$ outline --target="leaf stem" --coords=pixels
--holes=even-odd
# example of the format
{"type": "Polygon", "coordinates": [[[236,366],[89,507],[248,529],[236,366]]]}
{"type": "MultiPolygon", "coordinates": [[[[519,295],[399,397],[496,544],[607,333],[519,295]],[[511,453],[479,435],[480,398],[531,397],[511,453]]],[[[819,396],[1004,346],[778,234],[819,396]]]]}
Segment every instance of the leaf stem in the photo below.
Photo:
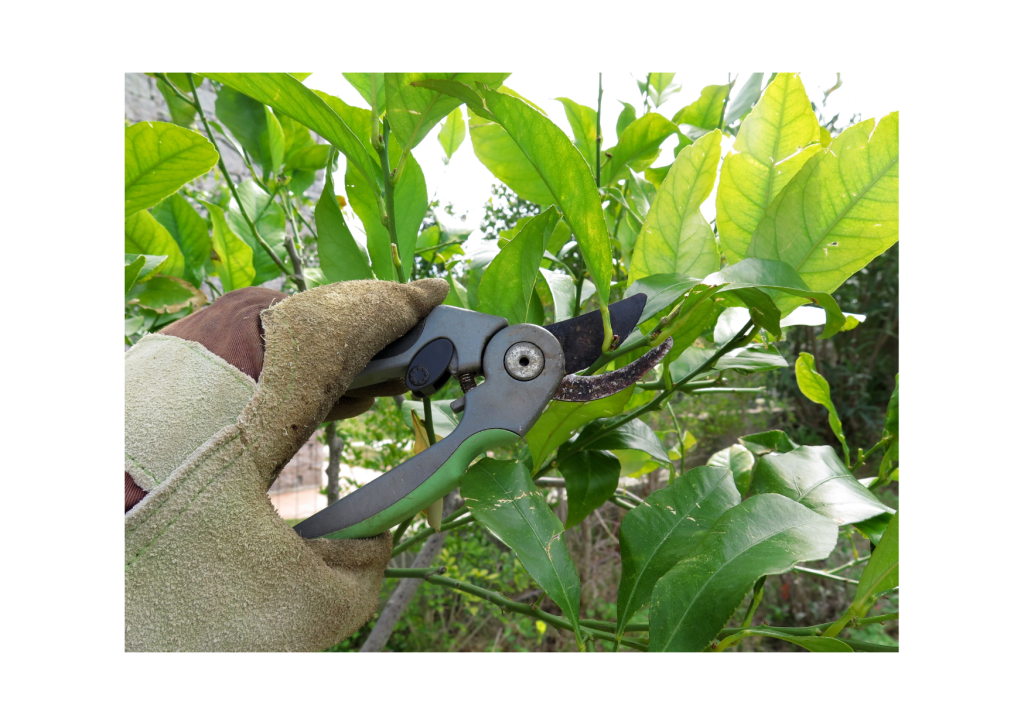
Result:
{"type": "Polygon", "coordinates": [[[199,110],[198,100],[194,102],[178,89],[167,77],[165,73],[154,73],[153,75],[159,79],[182,101],[193,107],[194,109],[199,110]]]}
{"type": "Polygon", "coordinates": [[[195,101],[194,105],[203,124],[209,139],[218,154],[218,165],[246,223],[254,237],[260,245],[286,277],[291,277],[299,285],[304,286],[304,280],[302,276],[291,275],[284,263],[272,248],[261,236],[242,203],[237,190],[224,163],[223,158],[208,122],[199,102],[197,92],[192,73],[186,73],[193,97],[195,101]]]}
{"type": "Polygon", "coordinates": [[[385,116],[382,127],[381,142],[377,150],[381,166],[384,189],[384,195],[385,217],[383,221],[387,230],[391,244],[392,261],[396,268],[396,278],[401,284],[406,282],[398,244],[394,198],[394,185],[398,175],[390,171],[389,150],[390,126],[387,116],[385,116]]]}
{"type": "Polygon", "coordinates": [[[432,446],[436,444],[436,436],[434,431],[432,413],[432,407],[430,399],[430,396],[423,396],[422,400],[424,407],[424,426],[426,430],[429,445],[432,446]]]}
{"type": "Polygon", "coordinates": [[[602,81],[602,73],[599,72],[599,86],[596,117],[596,145],[595,168],[595,181],[598,188],[601,186],[601,147],[602,143],[601,122],[601,114],[603,90],[602,81]]]}
{"type": "MultiPolygon", "coordinates": [[[[285,237],[285,246],[295,274],[299,279],[296,283],[300,291],[305,291],[307,288],[304,276],[302,261],[297,251],[295,241],[299,239],[299,229],[295,221],[288,190],[283,188],[280,191],[287,215],[293,231],[292,237],[285,237]]],[[[336,153],[332,146],[332,153],[328,163],[332,162],[334,153],[336,153]]]]}
{"type": "Polygon", "coordinates": [[[810,574],[837,581],[855,585],[859,584],[860,581],[838,576],[827,571],[817,570],[800,566],[794,566],[792,569],[803,573],[810,574]]]}

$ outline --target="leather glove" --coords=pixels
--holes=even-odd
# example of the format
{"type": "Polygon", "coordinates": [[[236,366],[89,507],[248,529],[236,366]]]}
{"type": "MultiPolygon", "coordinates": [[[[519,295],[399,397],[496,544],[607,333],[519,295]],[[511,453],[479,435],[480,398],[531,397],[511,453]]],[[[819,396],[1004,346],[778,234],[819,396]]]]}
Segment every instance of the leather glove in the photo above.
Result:
{"type": "Polygon", "coordinates": [[[353,378],[379,350],[409,330],[448,295],[444,280],[421,280],[409,284],[364,280],[330,284],[290,297],[257,288],[235,291],[156,334],[147,335],[126,353],[125,412],[125,636],[126,650],[321,650],[347,637],[372,616],[391,549],[390,532],[364,540],[302,540],[276,513],[265,493],[276,477],[323,420],[357,415],[372,406],[372,395],[390,395],[405,389],[399,382],[362,390],[363,398],[342,396],[353,378]]]}

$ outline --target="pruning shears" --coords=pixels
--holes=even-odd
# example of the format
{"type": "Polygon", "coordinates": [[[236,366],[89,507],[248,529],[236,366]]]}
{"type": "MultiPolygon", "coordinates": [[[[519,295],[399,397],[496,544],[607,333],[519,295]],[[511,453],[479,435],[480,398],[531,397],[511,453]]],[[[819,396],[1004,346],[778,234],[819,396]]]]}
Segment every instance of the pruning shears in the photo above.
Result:
{"type": "MultiPolygon", "coordinates": [[[[464,395],[451,403],[452,412],[464,414],[452,434],[294,527],[301,537],[360,538],[374,536],[391,528],[450,492],[473,460],[487,450],[516,443],[533,426],[551,400],[582,402],[607,397],[638,381],[660,361],[671,347],[671,339],[622,368],[597,376],[573,375],[599,360],[605,332],[599,311],[543,327],[531,324],[510,325],[505,318],[441,304],[406,334],[381,350],[353,380],[350,391],[404,376],[406,386],[418,397],[433,395],[454,375],[459,382],[464,395]],[[485,380],[477,386],[476,377],[481,374],[485,380]]],[[[618,341],[625,341],[643,312],[647,295],[637,294],[609,306],[611,328],[618,341]]]]}

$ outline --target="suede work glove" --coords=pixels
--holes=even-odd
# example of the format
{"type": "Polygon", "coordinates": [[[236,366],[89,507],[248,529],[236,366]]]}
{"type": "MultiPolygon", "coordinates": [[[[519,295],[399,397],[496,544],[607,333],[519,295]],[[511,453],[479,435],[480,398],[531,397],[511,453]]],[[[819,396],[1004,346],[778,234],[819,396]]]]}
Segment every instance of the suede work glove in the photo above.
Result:
{"type": "Polygon", "coordinates": [[[391,549],[390,532],[364,540],[303,540],[277,515],[265,493],[280,471],[324,420],[357,415],[372,405],[374,395],[391,395],[405,390],[399,381],[360,391],[362,398],[343,396],[352,379],[380,349],[408,331],[446,297],[449,288],[444,280],[421,280],[409,284],[364,280],[330,284],[289,297],[256,287],[235,291],[156,334],[147,335],[126,353],[125,404],[125,644],[128,651],[202,650],[273,651],[321,650],[347,637],[372,616],[391,549]]]}

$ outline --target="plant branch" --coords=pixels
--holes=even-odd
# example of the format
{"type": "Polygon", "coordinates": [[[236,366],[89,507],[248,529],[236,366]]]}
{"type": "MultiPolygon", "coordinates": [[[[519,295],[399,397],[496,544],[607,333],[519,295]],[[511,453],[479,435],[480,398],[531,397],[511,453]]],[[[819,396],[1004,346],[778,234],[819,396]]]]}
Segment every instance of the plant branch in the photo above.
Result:
{"type": "Polygon", "coordinates": [[[304,285],[304,280],[302,276],[290,275],[284,263],[272,248],[262,237],[244,207],[238,193],[237,189],[228,172],[221,153],[208,122],[199,102],[197,91],[192,74],[188,72],[187,76],[198,114],[202,121],[208,137],[218,154],[218,165],[246,223],[257,242],[271,258],[286,277],[290,277],[299,285],[304,285]]]}
{"type": "MultiPolygon", "coordinates": [[[[403,541],[394,548],[392,552],[393,557],[407,550],[436,533],[432,528],[428,527],[417,534],[403,541]]],[[[444,532],[460,528],[476,521],[474,517],[471,515],[460,520],[444,523],[438,531],[444,532]]]]}
{"type": "Polygon", "coordinates": [[[382,171],[384,190],[385,215],[383,221],[388,232],[391,245],[393,264],[397,261],[396,268],[396,279],[402,283],[406,282],[405,276],[402,266],[398,243],[394,199],[394,186],[397,176],[394,172],[390,171],[389,150],[390,125],[386,115],[383,122],[380,147],[377,149],[382,171]]]}
{"type": "Polygon", "coordinates": [[[198,99],[194,102],[183,93],[168,79],[164,73],[154,73],[153,75],[163,82],[180,100],[188,104],[198,111],[199,110],[198,99]]]}
{"type": "MultiPolygon", "coordinates": [[[[301,292],[307,290],[304,274],[302,262],[294,242],[299,239],[299,229],[295,221],[288,191],[282,188],[281,196],[294,234],[290,238],[286,236],[285,241],[286,250],[289,256],[295,275],[300,279],[295,282],[301,292]]],[[[332,146],[332,157],[328,163],[332,163],[334,150],[332,146]]]]}

